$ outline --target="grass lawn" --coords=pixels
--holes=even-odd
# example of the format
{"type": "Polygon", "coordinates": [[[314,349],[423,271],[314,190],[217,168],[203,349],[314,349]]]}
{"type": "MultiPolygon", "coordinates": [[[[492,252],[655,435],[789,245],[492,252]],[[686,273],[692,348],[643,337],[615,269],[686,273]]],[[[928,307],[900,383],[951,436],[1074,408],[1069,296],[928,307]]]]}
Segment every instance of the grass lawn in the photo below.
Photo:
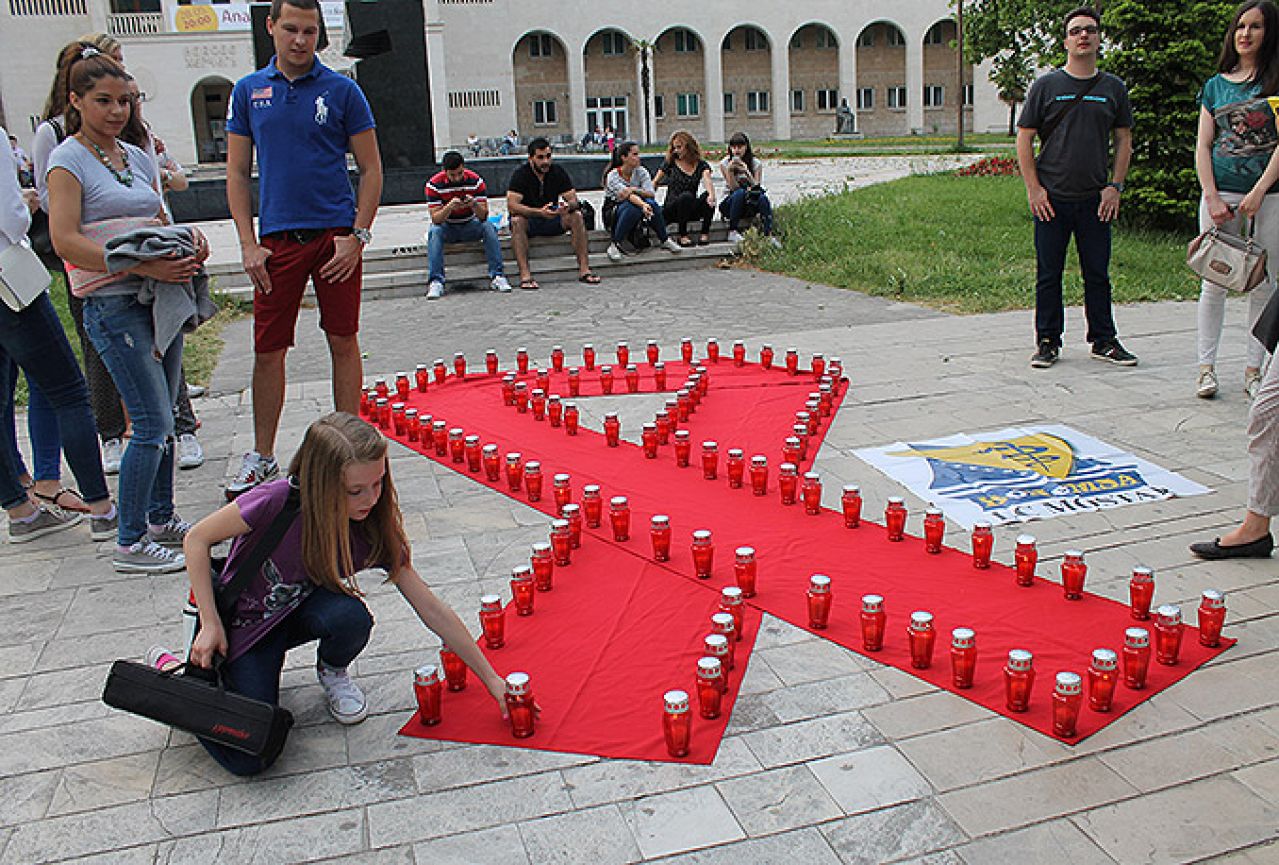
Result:
{"type": "MultiPolygon", "coordinates": [[[[805,200],[779,208],[776,219],[785,244],[777,251],[754,242],[747,245],[747,260],[764,269],[808,280],[962,313],[979,313],[1034,307],[1035,260],[1032,222],[1020,177],[958,177],[950,173],[912,177],[841,194],[805,200]]],[[[1198,297],[1198,284],[1184,263],[1186,237],[1122,228],[1115,229],[1111,275],[1116,303],[1198,297]]],[[[1073,248],[1067,259],[1065,294],[1067,304],[1082,304],[1082,285],[1073,248]]]]}

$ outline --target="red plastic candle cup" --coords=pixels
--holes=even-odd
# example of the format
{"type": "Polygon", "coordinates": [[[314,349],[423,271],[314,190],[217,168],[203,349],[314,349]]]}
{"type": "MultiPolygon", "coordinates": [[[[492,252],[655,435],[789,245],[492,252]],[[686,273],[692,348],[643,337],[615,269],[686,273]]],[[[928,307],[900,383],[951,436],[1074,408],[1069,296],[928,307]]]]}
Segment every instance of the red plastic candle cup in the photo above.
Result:
{"type": "Polygon", "coordinates": [[[719,458],[718,445],[715,441],[708,440],[701,443],[702,454],[701,456],[704,480],[713,480],[717,479],[719,458]]]}
{"type": "Polygon", "coordinates": [[[734,616],[735,638],[740,641],[743,635],[744,609],[743,592],[738,586],[726,586],[721,589],[719,610],[734,616]]]}
{"type": "Polygon", "coordinates": [[[425,726],[433,726],[441,722],[441,700],[443,687],[440,676],[439,668],[433,664],[426,664],[414,670],[414,689],[418,710],[418,721],[425,726]]]}
{"type": "Polygon", "coordinates": [[[492,349],[487,349],[485,357],[486,372],[490,375],[496,375],[499,368],[499,359],[496,350],[492,349]]]}
{"type": "Polygon", "coordinates": [[[1016,584],[1025,587],[1030,587],[1034,585],[1035,573],[1038,557],[1035,537],[1028,534],[1018,536],[1014,555],[1016,579],[1016,584]]]}
{"type": "Polygon", "coordinates": [[[437,358],[433,364],[433,375],[435,383],[439,385],[445,382],[447,375],[447,366],[442,358],[437,358]]]}
{"type": "Polygon", "coordinates": [[[1061,738],[1073,738],[1076,734],[1077,722],[1083,699],[1082,677],[1073,672],[1060,672],[1056,674],[1054,691],[1052,696],[1053,734],[1061,738]]]}
{"type": "Polygon", "coordinates": [[[653,364],[655,389],[660,392],[667,390],[667,374],[665,364],[659,361],[653,364]]]}
{"type": "Polygon", "coordinates": [[[554,345],[550,354],[552,369],[556,372],[563,372],[565,361],[565,353],[562,345],[554,345]]]}
{"type": "Polygon", "coordinates": [[[886,613],[884,609],[884,599],[881,595],[873,594],[862,595],[862,606],[860,616],[863,646],[866,651],[882,651],[886,622],[886,613]]]}
{"type": "Polygon", "coordinates": [[[648,340],[646,343],[646,359],[650,366],[657,364],[660,359],[660,346],[656,340],[648,340]]]}
{"type": "Polygon", "coordinates": [[[506,687],[505,700],[508,712],[513,736],[517,738],[526,738],[533,735],[535,728],[536,710],[529,675],[523,672],[513,672],[506,677],[506,687]]]}
{"type": "Polygon", "coordinates": [[[989,569],[994,545],[994,537],[991,523],[981,521],[974,524],[971,537],[973,560],[973,567],[979,569],[989,569]]]}
{"type": "Polygon", "coordinates": [[[819,474],[815,472],[809,472],[804,475],[801,492],[806,515],[817,516],[821,514],[822,483],[819,474]]]}
{"type": "Polygon", "coordinates": [[[691,717],[689,711],[689,695],[683,690],[672,690],[666,692],[664,696],[663,733],[668,753],[673,757],[686,757],[689,752],[691,733],[691,717]]]}
{"type": "Polygon", "coordinates": [[[514,373],[508,373],[503,377],[501,390],[504,405],[513,407],[516,403],[516,378],[514,373]]]}
{"type": "Polygon", "coordinates": [[[674,450],[677,466],[683,468],[689,467],[691,455],[691,444],[690,431],[681,429],[674,432],[674,450]]]}
{"type": "Polygon", "coordinates": [[[561,396],[557,394],[550,394],[547,399],[546,412],[549,425],[553,428],[559,428],[562,424],[564,413],[564,407],[561,396]]]}
{"type": "Polygon", "coordinates": [[[550,543],[540,542],[532,545],[530,563],[534,581],[535,590],[544,592],[553,590],[554,553],[550,543]]]}
{"type": "Polygon", "coordinates": [[[1078,600],[1082,599],[1087,567],[1084,561],[1084,555],[1082,551],[1074,550],[1065,551],[1061,567],[1061,573],[1064,596],[1068,600],[1078,600]]]}
{"type": "Polygon", "coordinates": [[[436,420],[432,422],[432,442],[437,456],[446,456],[448,453],[449,441],[449,433],[447,422],[443,420],[436,420]]]}
{"type": "Polygon", "coordinates": [[[968,689],[973,685],[977,652],[975,641],[975,632],[972,628],[960,627],[952,630],[951,656],[952,676],[953,685],[957,689],[968,689]]]}
{"type": "Polygon", "coordinates": [[[625,367],[624,378],[628,393],[635,393],[639,392],[640,379],[637,365],[630,364],[625,367]]]}
{"type": "Polygon", "coordinates": [[[567,566],[571,564],[571,534],[568,521],[564,519],[557,519],[552,521],[551,525],[550,540],[552,547],[554,562],[557,567],[567,566]]]}
{"type": "Polygon", "coordinates": [[[387,398],[378,398],[376,402],[376,421],[380,429],[387,430],[391,427],[391,412],[390,403],[387,398]]]}
{"type": "Polygon", "coordinates": [[[1203,590],[1198,611],[1199,641],[1203,647],[1215,648],[1219,646],[1226,613],[1226,601],[1225,594],[1215,589],[1203,590]]]}
{"type": "Polygon", "coordinates": [[[664,445],[668,443],[672,429],[669,413],[663,409],[655,413],[654,423],[657,433],[657,444],[664,445]]]}
{"type": "Polygon", "coordinates": [[[440,665],[443,669],[448,691],[454,692],[462,691],[466,688],[467,682],[468,668],[461,658],[446,645],[440,648],[440,665]]]}
{"type": "Polygon", "coordinates": [[[671,536],[670,518],[666,515],[655,515],[651,518],[650,533],[654,560],[660,562],[670,562],[671,536]]]}
{"type": "Polygon", "coordinates": [[[539,461],[530,460],[523,467],[523,480],[528,501],[532,503],[540,502],[541,498],[543,478],[539,461]]]}
{"type": "Polygon", "coordinates": [[[480,611],[479,616],[486,648],[493,649],[501,649],[504,645],[505,612],[499,595],[483,595],[480,600],[480,611]]]}
{"type": "Polygon", "coordinates": [[[945,527],[945,519],[942,511],[937,508],[927,508],[923,524],[926,553],[937,554],[941,553],[945,527]]]}
{"type": "Polygon", "coordinates": [[[609,412],[604,415],[603,428],[607,446],[615,448],[620,446],[620,433],[621,425],[617,412],[609,412]]]}
{"type": "Polygon", "coordinates": [[[691,397],[687,388],[681,388],[676,395],[676,416],[677,421],[682,422],[687,421],[691,412],[691,397]]]}
{"type": "Polygon", "coordinates": [[[924,611],[917,611],[912,613],[908,624],[907,633],[911,655],[911,666],[916,669],[928,669],[931,665],[933,654],[936,634],[933,624],[934,617],[931,613],[924,611]]]}
{"type": "Polygon", "coordinates": [[[753,494],[757,496],[765,496],[767,492],[768,464],[766,456],[756,455],[751,458],[750,473],[750,480],[753,494]]]}
{"type": "Polygon", "coordinates": [[[739,367],[744,366],[746,358],[746,347],[744,341],[738,340],[732,344],[732,355],[734,366],[739,367]]]}
{"type": "Polygon", "coordinates": [[[613,393],[614,379],[613,369],[611,365],[601,365],[599,372],[599,379],[601,388],[601,392],[605,395],[610,395],[613,393]]]}
{"type": "Polygon", "coordinates": [[[1131,689],[1139,690],[1145,687],[1151,654],[1149,630],[1135,627],[1125,629],[1125,639],[1122,651],[1123,675],[1124,684],[1131,689]]]}
{"type": "Polygon", "coordinates": [[[862,505],[862,500],[859,486],[855,484],[849,484],[842,487],[841,498],[841,506],[845,528],[857,528],[860,524],[862,505]]]}
{"type": "Polygon", "coordinates": [[[523,347],[518,347],[516,353],[517,369],[520,375],[529,373],[529,356],[527,348],[523,347]]]}
{"type": "Polygon", "coordinates": [[[766,370],[771,368],[775,354],[771,344],[765,344],[761,346],[760,355],[760,366],[766,370]]]}
{"type": "Polygon", "coordinates": [[[1133,570],[1129,585],[1130,605],[1130,615],[1135,620],[1144,621],[1150,619],[1150,609],[1155,588],[1153,570],[1143,566],[1136,566],[1133,570]]]}
{"type": "Polygon", "coordinates": [[[489,443],[484,445],[481,450],[481,458],[486,478],[489,482],[499,482],[501,475],[501,462],[497,445],[493,443],[489,443]]]}
{"type": "Polygon", "coordinates": [[[815,378],[820,379],[825,372],[826,366],[826,361],[822,353],[814,353],[812,357],[811,368],[815,378]]]}
{"type": "Polygon", "coordinates": [[[798,350],[794,348],[788,348],[785,353],[785,367],[788,374],[794,376],[798,374],[799,370],[799,357],[798,350]]]}
{"type": "Polygon", "coordinates": [[[510,582],[514,607],[518,616],[531,616],[534,612],[534,603],[535,591],[532,570],[528,565],[521,565],[512,569],[512,576],[510,582]]]}
{"type": "Polygon", "coordinates": [[[834,402],[833,393],[833,387],[829,384],[821,384],[819,391],[819,412],[823,418],[830,417],[833,413],[833,406],[834,402]]]}
{"type": "Polygon", "coordinates": [[[545,390],[540,387],[536,387],[531,393],[530,398],[530,406],[533,419],[540,422],[545,419],[547,401],[545,390]]]}
{"type": "Polygon", "coordinates": [[[595,529],[601,527],[603,504],[600,485],[589,484],[583,487],[582,502],[583,516],[587,527],[595,529]]]}
{"type": "Polygon", "coordinates": [[[415,371],[415,379],[416,389],[421,393],[426,393],[429,381],[429,372],[426,364],[417,364],[415,371]]]}
{"type": "Polygon", "coordinates": [[[780,500],[783,505],[794,505],[797,500],[799,481],[797,466],[790,462],[783,462],[779,467],[778,485],[780,500]]]}
{"type": "Polygon", "coordinates": [[[564,507],[571,503],[572,496],[571,481],[571,475],[564,473],[556,473],[552,479],[552,492],[556,513],[562,513],[564,507]]]}
{"type": "Polygon", "coordinates": [[[458,352],[454,354],[453,364],[455,375],[461,380],[465,379],[467,368],[466,358],[462,352],[458,352]]]}
{"type": "Polygon", "coordinates": [[[572,402],[566,402],[564,405],[564,426],[566,434],[570,436],[576,436],[578,432],[580,419],[580,413],[576,404],[572,402]]]}
{"type": "Polygon", "coordinates": [[[376,422],[376,402],[378,398],[376,392],[373,388],[366,388],[362,393],[360,408],[360,416],[368,418],[373,418],[376,422]]]}
{"type": "Polygon", "coordinates": [[[580,396],[580,382],[581,384],[580,372],[577,367],[570,367],[567,374],[568,390],[568,394],[570,398],[576,398],[580,396]]]}
{"type": "Polygon", "coordinates": [[[396,402],[391,404],[391,410],[392,422],[395,435],[403,437],[407,435],[407,428],[405,403],[400,402],[396,402]]]}
{"type": "Polygon", "coordinates": [[[596,357],[596,351],[592,343],[585,343],[582,349],[583,367],[588,371],[592,371],[595,369],[596,357]]]}
{"type": "Polygon", "coordinates": [[[390,391],[386,379],[380,377],[375,379],[374,388],[377,398],[389,398],[390,391]]]}
{"type": "Polygon", "coordinates": [[[650,459],[656,459],[658,455],[658,439],[657,424],[653,422],[649,422],[642,425],[641,438],[642,447],[645,458],[650,459]]]}
{"type": "Polygon", "coordinates": [[[1092,651],[1092,658],[1088,673],[1088,701],[1090,709],[1097,712],[1108,712],[1112,710],[1114,692],[1118,677],[1118,656],[1112,649],[1100,648],[1092,651]]]}
{"type": "Polygon", "coordinates": [[[807,592],[807,603],[809,622],[811,628],[824,631],[828,626],[830,613],[833,597],[831,590],[831,580],[829,576],[821,574],[815,574],[810,577],[810,583],[807,592]]]}
{"type": "Polygon", "coordinates": [[[1157,607],[1154,624],[1155,632],[1155,659],[1161,665],[1174,666],[1178,663],[1180,647],[1184,629],[1180,607],[1172,604],[1157,607]]]}
{"type": "Polygon", "coordinates": [[[1006,708],[1011,712],[1024,712],[1028,710],[1031,692],[1035,676],[1032,653],[1023,649],[1013,649],[1008,654],[1008,660],[1004,670],[1005,684],[1006,708]]]}
{"type": "Polygon", "coordinates": [[[723,636],[727,642],[728,652],[725,670],[732,671],[735,666],[735,656],[737,637],[735,630],[735,620],[732,614],[719,611],[711,615],[712,634],[723,636]]]}
{"type": "Polygon", "coordinates": [[[529,408],[529,396],[528,387],[526,382],[516,382],[514,386],[515,392],[515,406],[518,413],[523,414],[527,413],[529,408]]]}
{"type": "Polygon", "coordinates": [[[718,363],[720,355],[720,347],[717,339],[713,338],[708,338],[706,346],[706,356],[708,360],[714,363],[718,363]]]}
{"type": "Polygon", "coordinates": [[[550,374],[548,370],[539,368],[535,373],[535,387],[543,391],[544,393],[549,391],[550,381],[550,374]]]}
{"type": "Polygon", "coordinates": [[[725,691],[723,684],[724,677],[721,663],[717,658],[703,657],[697,661],[697,686],[699,702],[699,712],[702,718],[714,719],[720,716],[722,698],[725,691]]]}
{"type": "Polygon", "coordinates": [[[570,532],[570,544],[572,549],[578,549],[581,545],[582,525],[583,523],[580,506],[576,504],[570,503],[563,506],[561,510],[561,514],[564,519],[568,521],[570,532]]]}
{"type": "Polygon", "coordinates": [[[451,460],[453,463],[462,464],[465,460],[465,440],[466,434],[464,429],[459,427],[455,427],[448,430],[448,446],[451,460]]]}
{"type": "Polygon", "coordinates": [[[480,436],[473,434],[464,437],[464,451],[466,459],[468,471],[475,473],[479,473],[482,469],[482,453],[480,436]]]}
{"type": "Polygon", "coordinates": [[[796,436],[789,436],[784,440],[781,452],[781,459],[783,463],[788,463],[799,464],[801,457],[801,440],[796,436]]]}
{"type": "MultiPolygon", "coordinates": [[[[806,423],[796,423],[793,428],[793,436],[788,438],[785,442],[789,445],[793,438],[795,445],[796,460],[791,460],[787,459],[784,461],[793,461],[797,463],[807,459],[808,455],[808,445],[809,435],[806,423]]],[[[784,453],[788,452],[784,446],[784,453]]]]}
{"type": "Polygon", "coordinates": [[[885,524],[888,540],[898,542],[903,540],[907,511],[903,498],[894,496],[887,499],[885,514],[885,524]]]}
{"type": "Polygon", "coordinates": [[[709,530],[701,529],[692,532],[691,552],[695,570],[695,574],[698,579],[710,579],[713,563],[714,549],[712,534],[709,530]]]}
{"type": "Polygon", "coordinates": [[[736,448],[732,448],[727,451],[725,464],[729,488],[742,488],[745,476],[746,463],[743,450],[736,448]]]}
{"type": "Polygon", "coordinates": [[[629,363],[629,347],[627,341],[619,341],[616,346],[616,358],[618,366],[625,368],[629,363]]]}
{"type": "Polygon", "coordinates": [[[610,499],[610,511],[609,515],[615,541],[624,542],[629,539],[630,517],[630,510],[627,498],[623,496],[615,496],[610,499]]]}
{"type": "Polygon", "coordinates": [[[683,362],[687,364],[692,363],[694,350],[692,339],[686,337],[681,339],[680,351],[683,362]]]}
{"type": "Polygon", "coordinates": [[[407,401],[410,390],[410,384],[407,372],[397,372],[395,378],[396,399],[400,401],[407,401]]]}
{"type": "Polygon", "coordinates": [[[735,581],[744,598],[751,598],[756,596],[757,572],[757,562],[755,548],[747,546],[742,546],[735,549],[734,571],[735,581]]]}
{"type": "Polygon", "coordinates": [[[409,408],[404,411],[407,436],[409,442],[418,442],[420,439],[421,428],[418,410],[413,408],[409,408]]]}
{"type": "Polygon", "coordinates": [[[709,633],[703,639],[703,651],[706,656],[713,657],[720,661],[723,669],[725,686],[727,685],[728,675],[732,668],[729,643],[725,635],[717,633],[709,633]]]}

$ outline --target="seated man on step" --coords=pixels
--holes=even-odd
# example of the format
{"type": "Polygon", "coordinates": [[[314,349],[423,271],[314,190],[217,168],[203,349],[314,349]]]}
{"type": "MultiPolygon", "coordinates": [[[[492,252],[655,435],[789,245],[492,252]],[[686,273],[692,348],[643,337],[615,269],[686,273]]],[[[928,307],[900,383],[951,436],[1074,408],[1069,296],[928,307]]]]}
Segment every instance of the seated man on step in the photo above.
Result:
{"type": "Polygon", "coordinates": [[[539,285],[532,277],[528,257],[528,238],[557,236],[569,232],[578,267],[578,282],[590,285],[599,284],[600,278],[590,269],[588,237],[579,202],[572,180],[561,166],[552,163],[552,146],[545,137],[537,137],[528,144],[528,161],[514,172],[508,184],[507,199],[513,250],[519,270],[521,289],[538,289],[539,285]]]}
{"type": "Polygon", "coordinates": [[[496,228],[488,219],[488,206],[485,181],[466,167],[461,152],[450,150],[442,158],[442,170],[430,178],[424,189],[432,223],[428,231],[428,299],[433,300],[443,296],[445,287],[444,246],[448,243],[482,241],[486,257],[491,288],[501,292],[509,292],[511,287],[504,275],[501,250],[496,228]]]}

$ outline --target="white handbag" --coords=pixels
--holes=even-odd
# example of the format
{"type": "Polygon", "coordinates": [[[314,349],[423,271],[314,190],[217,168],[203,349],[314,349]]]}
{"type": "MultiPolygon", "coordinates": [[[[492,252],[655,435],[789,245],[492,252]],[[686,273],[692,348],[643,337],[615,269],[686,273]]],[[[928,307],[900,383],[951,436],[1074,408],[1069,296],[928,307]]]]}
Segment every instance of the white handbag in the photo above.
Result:
{"type": "Polygon", "coordinates": [[[1267,275],[1267,251],[1253,241],[1254,220],[1250,225],[1252,230],[1242,237],[1222,232],[1215,225],[1189,242],[1187,253],[1187,265],[1202,279],[1231,291],[1244,292],[1250,291],[1265,280],[1267,275]]]}
{"type": "Polygon", "coordinates": [[[51,286],[51,276],[38,256],[25,242],[12,245],[0,252],[0,298],[13,312],[20,312],[51,286]]]}

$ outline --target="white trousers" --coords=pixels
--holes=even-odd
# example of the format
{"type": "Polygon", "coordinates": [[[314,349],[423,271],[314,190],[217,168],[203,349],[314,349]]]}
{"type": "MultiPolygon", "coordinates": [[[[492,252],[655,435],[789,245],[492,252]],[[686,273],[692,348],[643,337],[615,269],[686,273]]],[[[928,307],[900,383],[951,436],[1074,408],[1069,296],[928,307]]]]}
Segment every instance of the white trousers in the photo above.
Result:
{"type": "MultiPolygon", "coordinates": [[[[1268,253],[1268,279],[1248,294],[1249,311],[1246,335],[1246,367],[1261,368],[1266,354],[1264,347],[1250,332],[1274,290],[1275,274],[1279,272],[1279,193],[1266,196],[1256,219],[1255,239],[1268,253]]],[[[1201,365],[1215,365],[1223,328],[1226,299],[1230,291],[1203,280],[1197,309],[1198,331],[1198,360],[1201,365]]],[[[1208,214],[1205,200],[1201,197],[1199,213],[1200,231],[1206,230],[1214,224],[1208,214]]],[[[1241,234],[1240,218],[1237,214],[1229,221],[1220,226],[1220,230],[1237,236],[1241,234]]],[[[1236,207],[1244,197],[1242,193],[1220,192],[1222,198],[1229,206],[1236,207]]]]}
{"type": "Polygon", "coordinates": [[[1250,465],[1249,482],[1249,510],[1259,515],[1271,517],[1279,514],[1279,363],[1272,362],[1263,380],[1262,385],[1250,411],[1248,432],[1250,465]]]}

